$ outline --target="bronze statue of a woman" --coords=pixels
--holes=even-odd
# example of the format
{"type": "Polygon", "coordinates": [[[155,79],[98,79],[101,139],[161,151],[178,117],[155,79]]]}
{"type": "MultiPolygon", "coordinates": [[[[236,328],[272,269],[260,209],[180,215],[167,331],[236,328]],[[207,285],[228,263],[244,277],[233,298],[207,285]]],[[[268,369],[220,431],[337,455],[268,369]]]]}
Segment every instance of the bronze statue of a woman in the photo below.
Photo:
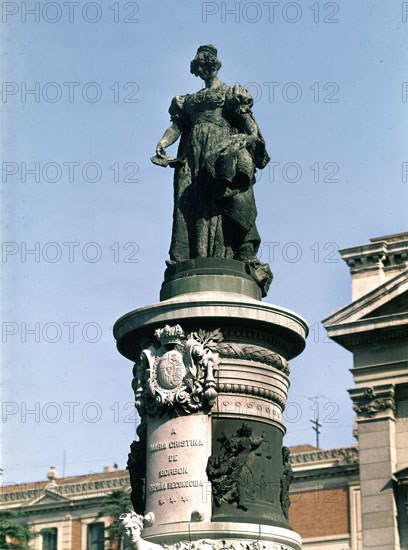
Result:
{"type": "Polygon", "coordinates": [[[172,123],[157,145],[156,154],[151,160],[156,164],[174,167],[174,208],[172,236],[170,250],[170,264],[199,257],[211,257],[233,259],[245,262],[250,273],[256,278],[257,274],[263,279],[272,279],[269,266],[260,263],[256,256],[260,243],[260,237],[255,224],[257,213],[253,191],[256,168],[264,168],[269,160],[264,141],[251,111],[253,100],[249,92],[239,85],[229,86],[221,82],[217,76],[221,63],[217,57],[217,49],[212,45],[199,46],[191,65],[191,72],[205,81],[205,88],[195,93],[173,97],[169,111],[172,123]],[[168,158],[165,149],[180,139],[177,158],[168,158]]]}

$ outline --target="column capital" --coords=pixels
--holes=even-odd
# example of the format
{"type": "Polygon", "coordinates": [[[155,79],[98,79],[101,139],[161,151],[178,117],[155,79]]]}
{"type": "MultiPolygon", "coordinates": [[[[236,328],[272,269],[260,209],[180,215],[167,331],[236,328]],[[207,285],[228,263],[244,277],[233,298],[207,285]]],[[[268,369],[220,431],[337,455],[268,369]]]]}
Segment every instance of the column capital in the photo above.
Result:
{"type": "Polygon", "coordinates": [[[357,421],[372,419],[385,416],[394,418],[395,411],[394,384],[384,384],[382,385],[361,387],[352,389],[348,391],[353,402],[353,409],[357,415],[357,421]]]}

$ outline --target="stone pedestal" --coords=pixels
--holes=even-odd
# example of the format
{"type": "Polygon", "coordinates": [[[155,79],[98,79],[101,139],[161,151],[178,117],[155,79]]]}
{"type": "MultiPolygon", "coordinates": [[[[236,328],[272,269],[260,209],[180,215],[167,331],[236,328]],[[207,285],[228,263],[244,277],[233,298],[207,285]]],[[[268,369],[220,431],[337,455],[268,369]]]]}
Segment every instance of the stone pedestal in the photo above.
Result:
{"type": "Polygon", "coordinates": [[[133,446],[129,464],[135,510],[145,517],[144,538],[155,543],[180,546],[191,540],[198,541],[196,547],[231,548],[255,547],[260,541],[265,548],[301,549],[300,537],[292,531],[288,521],[288,491],[291,475],[288,452],[281,444],[285,429],[282,420],[289,384],[289,361],[303,350],[307,333],[307,323],[293,312],[260,301],[259,288],[245,272],[242,262],[200,259],[169,267],[161,293],[161,302],[130,312],[117,321],[114,331],[119,351],[135,363],[133,385],[138,410],[142,420],[138,430],[140,441],[133,446]]]}

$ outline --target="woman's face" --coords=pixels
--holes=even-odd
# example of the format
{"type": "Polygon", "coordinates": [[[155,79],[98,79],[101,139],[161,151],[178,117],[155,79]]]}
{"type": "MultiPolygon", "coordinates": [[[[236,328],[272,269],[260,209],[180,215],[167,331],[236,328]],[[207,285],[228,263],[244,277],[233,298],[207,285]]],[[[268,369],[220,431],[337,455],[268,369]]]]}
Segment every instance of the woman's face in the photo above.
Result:
{"type": "Polygon", "coordinates": [[[197,71],[198,75],[201,79],[205,81],[213,79],[217,76],[218,71],[212,64],[207,62],[204,57],[199,54],[197,57],[197,71]]]}
{"type": "Polygon", "coordinates": [[[124,525],[123,532],[123,533],[125,540],[135,543],[140,539],[140,534],[141,530],[139,525],[135,522],[128,522],[124,525]]]}

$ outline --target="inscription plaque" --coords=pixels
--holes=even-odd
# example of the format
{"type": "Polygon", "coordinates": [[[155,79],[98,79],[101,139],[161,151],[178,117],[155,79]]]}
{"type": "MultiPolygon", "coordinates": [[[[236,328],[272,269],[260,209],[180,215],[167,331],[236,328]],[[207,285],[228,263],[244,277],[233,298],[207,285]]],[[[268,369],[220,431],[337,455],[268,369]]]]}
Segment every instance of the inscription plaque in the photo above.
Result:
{"type": "Polygon", "coordinates": [[[150,421],[148,425],[147,451],[146,488],[146,513],[153,513],[156,525],[187,521],[201,521],[205,519],[209,520],[211,516],[211,490],[206,473],[206,465],[211,452],[211,422],[208,416],[199,414],[174,418],[167,420],[159,419],[150,421]]]}

